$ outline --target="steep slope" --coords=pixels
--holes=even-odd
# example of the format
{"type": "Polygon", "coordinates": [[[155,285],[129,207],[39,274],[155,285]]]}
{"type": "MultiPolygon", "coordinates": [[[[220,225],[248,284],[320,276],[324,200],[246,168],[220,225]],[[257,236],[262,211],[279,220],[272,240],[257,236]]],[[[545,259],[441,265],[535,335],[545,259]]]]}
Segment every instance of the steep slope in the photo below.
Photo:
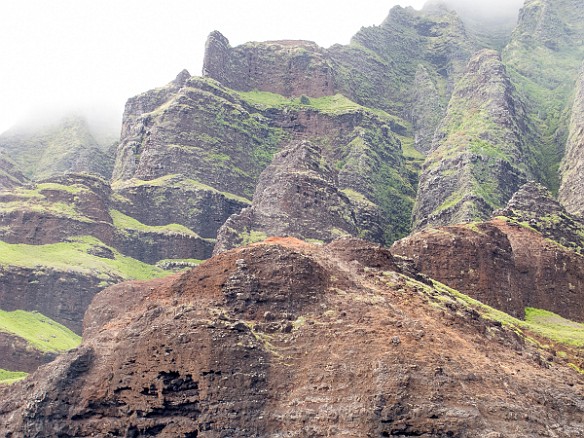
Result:
{"type": "Polygon", "coordinates": [[[429,225],[444,225],[488,218],[493,210],[504,205],[521,184],[538,171],[529,147],[530,127],[525,120],[526,112],[522,104],[516,99],[515,90],[497,53],[490,50],[483,50],[474,56],[468,63],[464,77],[458,82],[448,106],[447,113],[435,134],[432,150],[423,166],[414,213],[414,227],[419,229],[429,225]]]}
{"type": "Polygon", "coordinates": [[[329,49],[324,49],[309,41],[276,41],[248,43],[237,47],[231,47],[228,40],[218,32],[212,32],[207,41],[203,75],[215,79],[228,87],[242,91],[258,90],[277,93],[287,97],[320,97],[341,93],[359,104],[383,110],[413,122],[417,148],[425,152],[430,146],[428,133],[434,130],[454,85],[461,74],[467,61],[477,46],[466,34],[463,24],[455,13],[442,4],[427,4],[421,12],[408,8],[394,7],[382,25],[363,29],[355,35],[348,46],[335,45],[329,49]],[[418,95],[420,79],[431,90],[433,101],[427,102],[427,95],[418,95]],[[417,72],[424,77],[417,78],[417,72]]]}
{"type": "Polygon", "coordinates": [[[561,173],[562,179],[559,194],[559,199],[569,212],[580,215],[584,214],[584,192],[581,187],[584,187],[584,63],[583,65],[574,95],[574,99],[569,130],[568,140],[564,157],[562,162],[561,173]]]}
{"type": "Polygon", "coordinates": [[[505,208],[496,212],[499,216],[487,222],[443,227],[421,231],[395,243],[392,247],[392,252],[414,260],[416,268],[421,272],[492,306],[522,318],[527,307],[546,309],[575,321],[584,321],[584,309],[582,297],[584,290],[584,258],[581,254],[584,244],[584,221],[570,215],[560,206],[542,186],[530,183],[516,193],[505,208]]]}
{"type": "Polygon", "coordinates": [[[205,238],[215,238],[217,229],[231,215],[249,204],[257,178],[279,145],[281,130],[268,126],[264,117],[256,111],[251,111],[235,93],[211,80],[192,77],[184,70],[174,81],[162,88],[145,93],[128,101],[123,122],[122,135],[113,176],[113,188],[122,198],[115,208],[147,225],[157,226],[175,223],[183,225],[205,238]]]}
{"type": "Polygon", "coordinates": [[[70,330],[47,317],[36,312],[27,312],[21,311],[5,312],[0,310],[0,369],[16,372],[33,372],[41,365],[52,361],[60,353],[73,349],[80,344],[81,338],[70,330]]]}
{"type": "Polygon", "coordinates": [[[352,204],[364,211],[367,203],[371,205],[377,228],[371,232],[372,239],[381,242],[390,242],[408,233],[416,177],[403,156],[400,138],[407,134],[407,123],[382,111],[365,108],[340,95],[317,98],[302,97],[289,99],[279,94],[258,91],[236,92],[208,78],[189,77],[185,71],[176,80],[164,88],[137,97],[128,103],[114,178],[113,189],[117,193],[115,209],[148,225],[164,225],[169,222],[182,224],[206,239],[215,239],[220,226],[231,216],[249,205],[261,173],[271,161],[274,153],[291,142],[308,140],[321,148],[323,156],[335,175],[335,183],[338,190],[352,189],[345,196],[355,195],[358,199],[352,204]]]}
{"type": "MultiPolygon", "coordinates": [[[[525,341],[520,322],[506,316],[506,327],[496,320],[498,314],[438,284],[431,286],[404,276],[388,252],[356,240],[341,241],[325,247],[315,247],[288,238],[224,253],[182,276],[143,284],[127,283],[110,288],[97,297],[85,319],[84,345],[47,366],[26,381],[0,390],[0,433],[32,437],[51,435],[84,437],[94,435],[133,436],[236,436],[241,437],[280,436],[283,431],[295,436],[434,436],[495,437],[546,436],[552,423],[555,437],[573,437],[584,433],[584,407],[581,402],[582,376],[567,365],[567,361],[525,341]]],[[[571,359],[573,353],[569,348],[562,354],[571,359]]]]}
{"type": "Polygon", "coordinates": [[[109,178],[113,167],[113,160],[108,150],[112,143],[100,144],[85,117],[73,114],[46,121],[26,121],[14,127],[0,135],[0,151],[9,156],[28,179],[41,179],[69,172],[87,172],[109,178]]]}
{"type": "Polygon", "coordinates": [[[268,236],[291,236],[328,242],[340,236],[358,235],[366,230],[359,230],[354,208],[349,197],[338,189],[337,175],[323,156],[320,148],[306,141],[288,146],[276,156],[271,164],[262,174],[258,183],[251,207],[243,210],[240,214],[232,216],[220,229],[215,253],[258,240],[263,240],[268,236]]]}
{"type": "Polygon", "coordinates": [[[9,189],[24,184],[27,180],[23,173],[19,170],[17,166],[10,158],[0,151],[0,190],[9,189]]]}
{"type": "Polygon", "coordinates": [[[556,192],[559,186],[559,176],[557,172],[566,142],[572,95],[578,72],[584,58],[584,10],[579,0],[527,0],[521,10],[518,24],[507,47],[503,50],[503,59],[513,82],[527,107],[529,117],[538,134],[536,149],[539,153],[538,160],[543,166],[546,185],[556,192]]]}
{"type": "Polygon", "coordinates": [[[348,46],[336,45],[330,48],[331,54],[337,65],[338,90],[359,103],[384,110],[413,122],[417,149],[426,152],[431,147],[430,137],[423,133],[434,131],[456,82],[462,75],[468,59],[479,47],[468,34],[461,19],[443,3],[428,2],[421,11],[395,6],[381,25],[363,29],[355,35],[348,46]],[[417,93],[416,76],[420,71],[430,76],[426,81],[430,81],[430,101],[426,102],[427,97],[417,93]]]}

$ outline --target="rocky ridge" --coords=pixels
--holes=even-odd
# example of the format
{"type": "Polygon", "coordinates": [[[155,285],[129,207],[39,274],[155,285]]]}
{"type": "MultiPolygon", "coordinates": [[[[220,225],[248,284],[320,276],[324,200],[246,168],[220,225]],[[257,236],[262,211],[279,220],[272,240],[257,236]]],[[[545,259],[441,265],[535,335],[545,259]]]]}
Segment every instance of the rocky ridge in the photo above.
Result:
{"type": "Polygon", "coordinates": [[[584,215],[584,199],[580,190],[584,183],[583,178],[583,166],[582,155],[584,148],[584,64],[583,64],[579,80],[575,92],[569,131],[568,141],[566,147],[566,152],[562,162],[562,179],[559,194],[559,199],[570,213],[584,215]]]}
{"type": "Polygon", "coordinates": [[[429,225],[444,225],[488,218],[493,210],[504,205],[521,185],[536,171],[533,164],[525,158],[530,156],[526,140],[529,136],[529,127],[525,121],[525,109],[515,96],[515,90],[497,53],[490,50],[484,50],[475,55],[469,62],[464,76],[457,84],[443,120],[434,137],[432,150],[423,166],[414,213],[414,228],[419,229],[429,225]]]}
{"type": "Polygon", "coordinates": [[[581,218],[571,216],[553,199],[548,191],[540,185],[529,183],[522,187],[513,197],[505,208],[496,212],[497,217],[485,222],[440,227],[419,232],[397,242],[392,247],[392,252],[412,259],[419,271],[483,302],[512,315],[523,318],[526,307],[550,310],[571,320],[584,321],[584,309],[581,305],[584,288],[584,259],[580,253],[583,247],[584,223],[581,218]]]}
{"type": "Polygon", "coordinates": [[[546,435],[551,423],[556,437],[573,437],[583,433],[582,377],[559,358],[546,359],[543,352],[512,331],[486,318],[483,308],[466,304],[440,285],[430,286],[404,276],[387,250],[343,240],[325,247],[313,246],[291,239],[276,239],[266,243],[223,253],[188,274],[144,284],[127,282],[104,291],[96,299],[85,317],[84,345],[43,368],[31,379],[0,391],[0,432],[33,437],[44,435],[77,436],[105,435],[122,436],[280,436],[283,431],[298,436],[356,435],[397,436],[505,436],[546,435]]]}

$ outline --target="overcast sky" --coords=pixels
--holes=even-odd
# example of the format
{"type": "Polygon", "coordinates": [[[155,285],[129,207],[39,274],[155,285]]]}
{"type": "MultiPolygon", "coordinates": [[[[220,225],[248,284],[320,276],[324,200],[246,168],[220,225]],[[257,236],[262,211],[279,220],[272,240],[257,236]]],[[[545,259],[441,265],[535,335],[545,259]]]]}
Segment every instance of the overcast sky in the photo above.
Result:
{"type": "MultiPolygon", "coordinates": [[[[412,6],[419,10],[426,0],[361,0],[349,2],[314,0],[279,1],[271,0],[102,0],[0,0],[0,133],[33,108],[54,108],[93,103],[99,106],[111,106],[121,113],[126,98],[171,81],[184,67],[193,75],[200,74],[206,37],[213,30],[220,30],[234,46],[249,41],[283,39],[303,39],[312,40],[325,47],[338,43],[346,44],[361,27],[382,23],[393,5],[412,6]]],[[[485,4],[517,2],[522,0],[467,0],[485,4]]]]}

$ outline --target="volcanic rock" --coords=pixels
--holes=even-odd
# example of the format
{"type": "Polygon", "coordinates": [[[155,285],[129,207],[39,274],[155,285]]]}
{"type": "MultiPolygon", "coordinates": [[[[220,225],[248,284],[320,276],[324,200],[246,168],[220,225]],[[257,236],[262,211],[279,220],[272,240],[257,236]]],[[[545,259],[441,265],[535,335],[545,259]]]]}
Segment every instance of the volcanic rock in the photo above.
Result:
{"type": "Polygon", "coordinates": [[[580,253],[584,244],[583,237],[584,225],[580,219],[570,215],[553,199],[548,191],[541,185],[532,182],[523,186],[512,198],[505,209],[494,212],[498,217],[487,222],[443,227],[421,231],[397,242],[392,247],[392,252],[412,259],[419,271],[487,304],[513,315],[523,317],[525,307],[532,307],[550,310],[572,320],[584,321],[584,308],[581,304],[584,291],[584,258],[580,253]]]}
{"type": "Polygon", "coordinates": [[[565,155],[563,159],[561,170],[562,178],[562,182],[559,193],[559,200],[566,208],[570,212],[574,214],[584,215],[584,193],[582,189],[584,186],[584,63],[576,89],[569,128],[569,135],[565,155]]]}
{"type": "Polygon", "coordinates": [[[84,345],[45,366],[27,380],[0,390],[0,433],[10,436],[125,436],[240,437],[281,436],[283,431],[294,436],[437,436],[470,437],[499,436],[545,436],[551,423],[556,437],[573,437],[583,434],[584,406],[581,400],[583,377],[559,359],[542,360],[541,351],[510,330],[482,317],[480,308],[469,308],[443,288],[418,283],[396,271],[391,255],[375,255],[381,249],[361,244],[355,256],[351,258],[351,241],[322,248],[291,239],[274,239],[266,243],[222,253],[189,273],[148,283],[125,283],[112,287],[96,297],[85,318],[84,345]]]}
{"type": "Polygon", "coordinates": [[[260,43],[249,43],[233,48],[229,45],[229,41],[217,30],[209,35],[205,48],[205,55],[203,67],[203,76],[208,76],[235,90],[247,91],[256,90],[272,92],[288,97],[306,95],[312,97],[335,95],[335,83],[334,72],[329,54],[313,42],[305,41],[271,41],[260,43]]]}
{"type": "Polygon", "coordinates": [[[261,174],[253,200],[252,206],[233,216],[221,227],[214,253],[218,253],[258,238],[262,240],[269,236],[289,236],[328,242],[342,235],[358,235],[359,231],[350,199],[338,187],[337,175],[324,158],[320,148],[306,141],[289,146],[275,156],[272,164],[261,174]]]}
{"type": "Polygon", "coordinates": [[[447,114],[435,136],[432,151],[425,162],[420,180],[414,215],[414,228],[420,229],[429,225],[442,225],[488,219],[495,208],[501,208],[533,172],[528,161],[524,162],[529,150],[526,140],[529,130],[524,120],[525,110],[515,96],[515,91],[496,52],[489,50],[483,50],[473,57],[467,67],[465,77],[458,82],[447,109],[447,114]]]}

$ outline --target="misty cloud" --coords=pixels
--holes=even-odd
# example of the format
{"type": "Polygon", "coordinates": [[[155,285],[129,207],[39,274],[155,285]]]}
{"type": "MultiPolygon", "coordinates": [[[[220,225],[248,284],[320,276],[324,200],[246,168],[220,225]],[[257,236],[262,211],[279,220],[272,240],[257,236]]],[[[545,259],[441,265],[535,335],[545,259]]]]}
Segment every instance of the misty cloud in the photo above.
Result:
{"type": "Polygon", "coordinates": [[[461,14],[476,19],[480,19],[492,21],[512,19],[516,21],[520,9],[525,1],[522,0],[444,0],[449,6],[461,14]]]}
{"type": "MultiPolygon", "coordinates": [[[[43,107],[58,110],[71,107],[114,106],[120,116],[127,98],[170,81],[185,67],[193,74],[200,74],[206,37],[213,30],[220,30],[233,44],[274,39],[308,39],[326,47],[336,43],[347,44],[352,36],[362,27],[381,23],[394,5],[422,7],[424,0],[363,0],[349,5],[311,0],[297,0],[293,6],[284,8],[271,0],[221,0],[203,3],[187,0],[175,0],[168,2],[157,0],[61,0],[54,2],[31,0],[0,3],[0,60],[0,133],[33,108],[43,107]]],[[[488,1],[448,0],[458,8],[494,15],[519,8],[520,0],[492,0],[488,1]]]]}

